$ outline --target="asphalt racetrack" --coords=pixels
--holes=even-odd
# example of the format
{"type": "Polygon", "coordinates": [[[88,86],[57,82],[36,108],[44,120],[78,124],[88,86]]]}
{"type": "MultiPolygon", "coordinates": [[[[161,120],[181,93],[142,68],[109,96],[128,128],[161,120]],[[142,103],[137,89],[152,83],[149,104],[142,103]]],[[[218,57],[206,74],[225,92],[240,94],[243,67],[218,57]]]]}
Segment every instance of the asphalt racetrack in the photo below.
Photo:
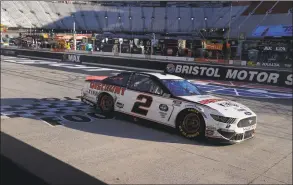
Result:
{"type": "Polygon", "coordinates": [[[176,135],[172,130],[142,125],[118,118],[114,119],[107,119],[94,113],[90,108],[79,101],[80,90],[83,86],[85,77],[89,75],[108,76],[121,71],[140,70],[111,66],[90,66],[59,63],[43,59],[32,59],[1,56],[1,154],[40,178],[49,184],[100,184],[104,182],[108,184],[216,184],[292,184],[292,89],[279,88],[254,84],[247,84],[232,82],[219,82],[198,80],[194,81],[204,90],[244,104],[258,114],[258,125],[255,137],[240,144],[232,145],[220,145],[204,141],[191,141],[176,135]]]}

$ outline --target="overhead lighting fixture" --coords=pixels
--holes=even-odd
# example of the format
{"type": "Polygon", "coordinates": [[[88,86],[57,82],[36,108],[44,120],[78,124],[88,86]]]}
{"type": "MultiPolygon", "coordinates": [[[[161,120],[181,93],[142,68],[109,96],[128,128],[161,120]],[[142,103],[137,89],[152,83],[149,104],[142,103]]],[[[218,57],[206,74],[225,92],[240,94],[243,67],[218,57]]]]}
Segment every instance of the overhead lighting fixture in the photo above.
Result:
{"type": "Polygon", "coordinates": [[[106,19],[109,17],[105,16],[105,20],[106,19]]]}
{"type": "Polygon", "coordinates": [[[180,18],[182,17],[178,17],[178,20],[182,19],[180,18]]]}
{"type": "Polygon", "coordinates": [[[207,20],[209,18],[205,17],[204,20],[207,20]]]}
{"type": "Polygon", "coordinates": [[[191,20],[194,20],[193,16],[192,18],[191,16],[191,20]]]}

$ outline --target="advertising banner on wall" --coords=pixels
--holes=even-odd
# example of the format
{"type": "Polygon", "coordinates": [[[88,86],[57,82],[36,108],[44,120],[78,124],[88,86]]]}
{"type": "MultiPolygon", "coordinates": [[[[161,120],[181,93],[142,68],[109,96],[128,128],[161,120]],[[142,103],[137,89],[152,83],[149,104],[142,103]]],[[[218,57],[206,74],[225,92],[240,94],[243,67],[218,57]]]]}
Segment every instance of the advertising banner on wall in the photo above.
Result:
{"type": "Polygon", "coordinates": [[[252,36],[257,37],[274,37],[287,36],[291,36],[292,38],[292,25],[269,25],[267,26],[258,26],[254,31],[252,34],[252,36]]]}
{"type": "Polygon", "coordinates": [[[72,54],[64,54],[63,57],[63,61],[65,62],[69,62],[81,64],[82,62],[80,58],[81,56],[80,55],[72,54]]]}
{"type": "Polygon", "coordinates": [[[292,72],[288,71],[264,70],[248,68],[237,68],[221,66],[203,65],[188,65],[180,64],[170,63],[166,65],[165,72],[167,73],[176,75],[188,78],[194,78],[198,77],[210,79],[238,81],[244,81],[248,82],[266,84],[284,86],[292,86],[292,72]]]}

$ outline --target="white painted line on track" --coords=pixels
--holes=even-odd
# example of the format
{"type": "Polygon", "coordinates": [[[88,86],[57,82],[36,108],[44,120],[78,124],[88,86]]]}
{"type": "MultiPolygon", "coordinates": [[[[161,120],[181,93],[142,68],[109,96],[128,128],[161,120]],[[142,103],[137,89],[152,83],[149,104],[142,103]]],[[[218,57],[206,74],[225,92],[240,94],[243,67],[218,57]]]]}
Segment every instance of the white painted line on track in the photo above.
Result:
{"type": "Polygon", "coordinates": [[[82,65],[77,65],[69,63],[62,63],[40,60],[27,60],[29,59],[24,60],[17,58],[14,59],[16,60],[4,60],[4,62],[7,62],[21,64],[46,64],[50,66],[56,67],[60,67],[70,69],[80,69],[84,71],[115,71],[119,72],[120,71],[125,71],[123,70],[111,68],[105,68],[97,67],[82,65]]]}
{"type": "Polygon", "coordinates": [[[236,96],[239,96],[239,94],[237,90],[237,89],[234,88],[234,93],[235,91],[236,96]]]}
{"type": "Polygon", "coordinates": [[[85,69],[85,71],[124,71],[122,70],[115,69],[107,68],[102,68],[98,69],[96,68],[94,69],[85,69]]]}
{"type": "Polygon", "coordinates": [[[205,92],[211,92],[223,90],[229,89],[233,89],[231,88],[221,88],[223,89],[218,89],[207,91],[205,92]]]}
{"type": "Polygon", "coordinates": [[[19,63],[17,61],[13,60],[3,60],[4,62],[17,63],[19,63]]]}
{"type": "MultiPolygon", "coordinates": [[[[62,61],[59,59],[55,59],[49,58],[39,57],[29,56],[19,55],[17,56],[24,57],[28,57],[26,59],[30,58],[33,59],[39,59],[53,61],[62,61]]],[[[16,58],[17,58],[17,57],[16,56],[16,58]]]]}
{"type": "Polygon", "coordinates": [[[56,127],[54,126],[46,121],[45,121],[41,119],[38,119],[41,121],[51,127],[56,127]]]}
{"type": "Polygon", "coordinates": [[[71,66],[71,64],[62,64],[64,65],[59,67],[64,67],[70,69],[97,69],[97,67],[90,67],[82,65],[77,65],[71,66]]]}

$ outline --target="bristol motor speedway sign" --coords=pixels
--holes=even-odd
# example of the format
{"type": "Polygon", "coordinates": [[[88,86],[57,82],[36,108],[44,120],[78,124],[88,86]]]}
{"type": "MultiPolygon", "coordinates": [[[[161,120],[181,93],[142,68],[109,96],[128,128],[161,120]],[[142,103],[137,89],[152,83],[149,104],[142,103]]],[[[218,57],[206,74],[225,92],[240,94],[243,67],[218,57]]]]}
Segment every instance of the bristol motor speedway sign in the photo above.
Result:
{"type": "Polygon", "coordinates": [[[292,86],[292,72],[288,71],[280,71],[266,70],[246,68],[237,68],[221,66],[196,65],[173,64],[168,64],[165,69],[165,72],[171,74],[189,78],[199,77],[203,78],[223,80],[240,81],[244,81],[249,82],[266,84],[282,86],[292,86]]]}

